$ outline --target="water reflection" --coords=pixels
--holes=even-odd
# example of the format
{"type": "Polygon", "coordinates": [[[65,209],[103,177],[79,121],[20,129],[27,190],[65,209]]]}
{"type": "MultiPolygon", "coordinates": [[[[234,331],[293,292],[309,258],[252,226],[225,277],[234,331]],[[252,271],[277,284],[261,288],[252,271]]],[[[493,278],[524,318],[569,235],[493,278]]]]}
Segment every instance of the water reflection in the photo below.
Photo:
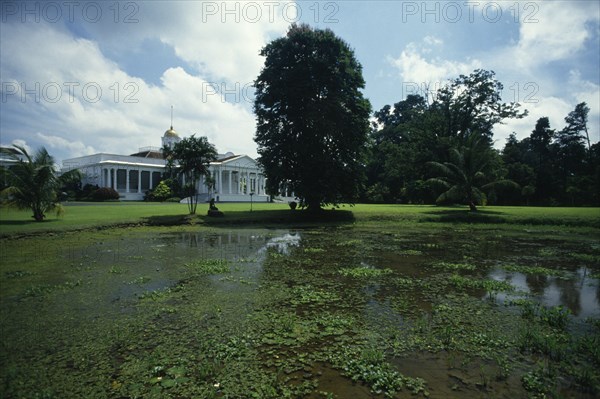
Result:
{"type": "Polygon", "coordinates": [[[549,281],[546,275],[526,275],[526,284],[529,288],[532,294],[539,296],[543,295],[544,291],[549,286],[549,281]]]}
{"type": "Polygon", "coordinates": [[[159,249],[166,246],[177,256],[189,257],[218,258],[232,260],[247,258],[254,258],[263,254],[267,248],[275,248],[279,253],[288,254],[292,246],[298,246],[300,242],[300,235],[283,230],[248,230],[238,229],[225,232],[187,232],[175,234],[171,233],[158,238],[155,247],[159,249]]]}
{"type": "Polygon", "coordinates": [[[488,277],[500,281],[505,281],[513,285],[517,290],[533,296],[537,298],[546,306],[555,306],[562,305],[568,308],[576,316],[581,318],[594,317],[600,317],[600,297],[599,280],[590,278],[586,268],[580,268],[568,278],[540,275],[527,275],[516,272],[507,272],[498,268],[489,273],[488,277]]]}
{"type": "Polygon", "coordinates": [[[274,237],[269,240],[259,252],[266,252],[267,249],[272,248],[277,252],[284,255],[289,255],[293,247],[299,247],[301,240],[301,235],[298,233],[288,233],[281,236],[274,237]]]}

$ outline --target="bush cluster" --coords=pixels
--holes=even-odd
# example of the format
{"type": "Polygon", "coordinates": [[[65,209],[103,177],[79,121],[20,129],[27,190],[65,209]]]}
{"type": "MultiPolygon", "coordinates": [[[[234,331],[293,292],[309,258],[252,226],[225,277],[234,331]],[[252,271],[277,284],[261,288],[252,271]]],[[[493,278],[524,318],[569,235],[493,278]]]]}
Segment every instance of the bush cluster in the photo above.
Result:
{"type": "Polygon", "coordinates": [[[94,191],[92,197],[95,201],[119,200],[119,194],[115,189],[108,187],[103,187],[94,191]]]}

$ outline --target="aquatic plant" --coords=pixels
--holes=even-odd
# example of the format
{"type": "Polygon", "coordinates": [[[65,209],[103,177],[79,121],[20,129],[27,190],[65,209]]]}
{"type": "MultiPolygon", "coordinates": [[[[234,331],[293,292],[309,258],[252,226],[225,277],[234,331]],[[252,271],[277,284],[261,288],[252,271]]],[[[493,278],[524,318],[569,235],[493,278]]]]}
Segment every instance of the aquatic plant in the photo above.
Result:
{"type": "Polygon", "coordinates": [[[454,271],[465,270],[472,271],[476,269],[476,266],[472,264],[464,263],[453,263],[441,261],[442,262],[437,262],[433,264],[432,265],[433,268],[448,271],[454,271]]]}
{"type": "Polygon", "coordinates": [[[586,263],[593,264],[600,264],[600,257],[599,255],[595,255],[583,253],[569,253],[570,256],[575,259],[586,263]]]}
{"type": "Polygon", "coordinates": [[[452,274],[448,280],[450,284],[459,289],[483,289],[489,293],[493,294],[497,292],[510,292],[514,291],[514,287],[509,283],[504,281],[490,280],[489,279],[483,280],[473,278],[465,277],[456,274],[452,274]]]}
{"type": "Polygon", "coordinates": [[[230,272],[230,265],[226,260],[222,259],[201,259],[192,262],[186,263],[184,266],[191,270],[195,273],[199,275],[203,275],[222,274],[230,272]]]}
{"type": "Polygon", "coordinates": [[[302,285],[293,288],[291,292],[292,296],[290,302],[295,305],[306,304],[321,305],[337,301],[341,298],[334,292],[332,291],[327,291],[323,289],[316,288],[310,285],[302,285]]]}
{"type": "Polygon", "coordinates": [[[569,273],[563,270],[552,269],[539,266],[529,266],[509,264],[505,264],[501,266],[505,271],[510,272],[516,272],[524,274],[534,274],[551,276],[564,277],[568,277],[569,273]]]}
{"type": "Polygon", "coordinates": [[[324,253],[326,249],[313,247],[311,248],[304,248],[303,251],[306,254],[315,254],[324,253]]]}
{"type": "Polygon", "coordinates": [[[384,356],[381,349],[373,348],[367,348],[359,354],[355,353],[345,353],[342,363],[342,372],[354,381],[360,381],[366,384],[376,394],[382,394],[390,398],[403,389],[408,389],[413,395],[422,394],[428,397],[425,380],[418,378],[413,378],[407,377],[395,370],[389,363],[385,362],[384,356]]]}
{"type": "Polygon", "coordinates": [[[423,253],[423,252],[419,250],[409,249],[405,249],[407,250],[402,250],[396,251],[397,256],[398,255],[405,256],[413,256],[422,255],[423,253]]]}
{"type": "Polygon", "coordinates": [[[339,270],[339,274],[348,277],[359,278],[364,278],[366,279],[379,277],[385,275],[392,273],[392,270],[388,268],[383,269],[379,269],[363,266],[351,268],[344,268],[339,270]]]}
{"type": "Polygon", "coordinates": [[[4,272],[4,276],[8,279],[13,279],[18,278],[35,275],[35,273],[30,271],[27,271],[17,270],[15,271],[8,271],[4,272]]]}
{"type": "Polygon", "coordinates": [[[540,307],[539,312],[539,316],[541,321],[545,323],[551,327],[559,329],[564,330],[568,325],[571,313],[569,309],[563,306],[556,306],[554,307],[540,307]]]}

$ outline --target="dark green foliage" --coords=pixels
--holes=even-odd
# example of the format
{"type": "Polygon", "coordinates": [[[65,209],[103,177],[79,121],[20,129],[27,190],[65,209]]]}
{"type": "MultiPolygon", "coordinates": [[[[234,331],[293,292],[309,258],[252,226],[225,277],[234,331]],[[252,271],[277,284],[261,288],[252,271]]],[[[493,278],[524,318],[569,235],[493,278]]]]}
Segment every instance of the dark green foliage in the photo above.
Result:
{"type": "Polygon", "coordinates": [[[469,75],[461,75],[439,91],[436,100],[432,105],[432,110],[440,115],[439,121],[443,123],[439,127],[445,137],[465,137],[472,131],[479,131],[491,141],[493,127],[506,119],[513,118],[521,118],[527,115],[527,111],[519,112],[519,103],[503,103],[501,97],[503,87],[502,83],[495,78],[495,72],[481,69],[477,69],[469,75]]]}
{"type": "Polygon", "coordinates": [[[273,41],[262,49],[261,55],[266,57],[264,67],[255,82],[256,94],[254,109],[257,119],[257,127],[255,140],[258,145],[259,161],[267,177],[267,191],[276,196],[285,187],[300,199],[300,205],[319,210],[322,204],[335,204],[356,199],[360,188],[365,146],[369,125],[370,104],[360,91],[365,85],[361,67],[349,45],[339,38],[330,30],[313,29],[307,25],[294,25],[290,27],[286,36],[273,41]]]}
{"type": "Polygon", "coordinates": [[[541,205],[600,205],[600,158],[598,154],[598,143],[591,145],[587,125],[587,116],[590,108],[584,103],[580,103],[565,118],[566,125],[560,132],[550,128],[549,118],[545,117],[539,118],[531,135],[518,142],[514,134],[508,139],[503,151],[503,160],[506,165],[509,177],[519,183],[522,187],[521,196],[511,195],[504,203],[516,204],[521,203],[541,205]],[[587,148],[583,142],[587,141],[587,148]]]}
{"type": "Polygon", "coordinates": [[[548,116],[539,118],[529,136],[519,141],[516,133],[511,134],[500,154],[492,148],[492,128],[507,118],[522,118],[527,112],[520,112],[516,103],[502,103],[500,96],[502,85],[491,71],[477,70],[468,76],[462,75],[435,93],[425,93],[430,101],[414,93],[393,106],[387,105],[374,114],[376,121],[371,138],[370,157],[367,167],[368,181],[362,199],[368,202],[434,203],[465,202],[505,205],[600,205],[600,148],[598,143],[591,144],[587,124],[589,109],[585,103],[580,103],[565,118],[566,126],[560,131],[551,128],[548,116]],[[470,139],[475,136],[480,138],[476,148],[471,148],[470,139]],[[432,168],[440,179],[431,179],[432,168]]]}
{"type": "Polygon", "coordinates": [[[515,187],[516,183],[506,179],[496,180],[489,176],[493,173],[491,166],[492,161],[496,155],[485,141],[485,137],[472,133],[465,139],[465,145],[451,149],[450,162],[429,162],[428,164],[432,169],[432,175],[437,176],[428,181],[441,187],[442,192],[435,202],[443,204],[456,202],[467,203],[473,211],[477,210],[476,205],[486,203],[487,199],[483,190],[492,188],[496,186],[515,187]]]}
{"type": "MultiPolygon", "coordinates": [[[[490,158],[486,162],[487,183],[506,180],[506,171],[497,155],[491,148],[493,127],[507,118],[522,118],[527,112],[518,112],[519,105],[514,103],[503,103],[501,99],[502,84],[496,79],[494,71],[476,70],[468,76],[462,75],[451,81],[436,93],[426,93],[427,99],[419,95],[412,94],[392,107],[387,105],[374,114],[377,120],[372,135],[371,159],[367,166],[369,185],[364,195],[365,200],[375,202],[433,203],[440,198],[440,191],[436,191],[435,182],[427,179],[431,177],[428,162],[440,164],[457,162],[456,152],[464,152],[469,138],[475,135],[481,137],[479,148],[490,158]],[[434,100],[428,102],[430,95],[434,100]]],[[[514,188],[494,185],[487,188],[487,195],[474,194],[480,198],[488,197],[494,203],[499,195],[514,188]]],[[[452,200],[463,200],[452,195],[452,200]]]]}
{"type": "Polygon", "coordinates": [[[31,209],[33,213],[32,217],[39,222],[43,221],[48,211],[56,210],[59,214],[62,209],[59,202],[58,193],[64,184],[81,180],[81,173],[76,169],[60,175],[55,167],[55,160],[44,147],[40,148],[33,157],[22,147],[15,145],[14,147],[25,159],[21,160],[17,154],[9,154],[17,162],[2,171],[8,186],[2,190],[2,196],[7,198],[8,204],[21,209],[31,209]]]}
{"type": "Polygon", "coordinates": [[[119,200],[119,193],[115,190],[113,188],[107,187],[103,187],[94,191],[92,197],[95,201],[119,200]]]}
{"type": "Polygon", "coordinates": [[[186,138],[175,144],[169,156],[179,165],[178,172],[185,180],[185,184],[182,191],[184,195],[190,199],[187,201],[190,214],[195,214],[198,200],[196,184],[201,177],[210,178],[209,163],[217,159],[217,152],[214,146],[210,143],[206,137],[197,137],[193,136],[186,138]]]}
{"type": "Polygon", "coordinates": [[[173,191],[166,181],[162,180],[154,189],[152,192],[151,200],[156,201],[164,201],[173,196],[173,191]]]}

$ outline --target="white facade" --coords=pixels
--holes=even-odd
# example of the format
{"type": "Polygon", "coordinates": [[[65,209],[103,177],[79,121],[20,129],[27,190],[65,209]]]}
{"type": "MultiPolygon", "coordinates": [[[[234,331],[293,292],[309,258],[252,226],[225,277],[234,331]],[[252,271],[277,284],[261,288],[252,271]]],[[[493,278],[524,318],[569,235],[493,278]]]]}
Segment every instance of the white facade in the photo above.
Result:
{"type": "MultiPolygon", "coordinates": [[[[82,184],[89,184],[101,187],[111,187],[120,193],[121,200],[143,200],[145,193],[155,188],[161,180],[166,168],[166,161],[162,157],[159,149],[147,148],[134,155],[119,155],[102,153],[64,160],[62,170],[79,169],[84,176],[82,184]]],[[[213,198],[218,202],[266,202],[270,199],[265,192],[265,179],[256,161],[247,155],[235,155],[231,153],[218,155],[217,161],[210,163],[209,169],[215,183],[213,189],[207,186],[203,177],[196,184],[199,197],[199,202],[208,201],[213,198]]],[[[180,140],[171,127],[164,135],[162,142],[170,146],[180,140]]]]}

